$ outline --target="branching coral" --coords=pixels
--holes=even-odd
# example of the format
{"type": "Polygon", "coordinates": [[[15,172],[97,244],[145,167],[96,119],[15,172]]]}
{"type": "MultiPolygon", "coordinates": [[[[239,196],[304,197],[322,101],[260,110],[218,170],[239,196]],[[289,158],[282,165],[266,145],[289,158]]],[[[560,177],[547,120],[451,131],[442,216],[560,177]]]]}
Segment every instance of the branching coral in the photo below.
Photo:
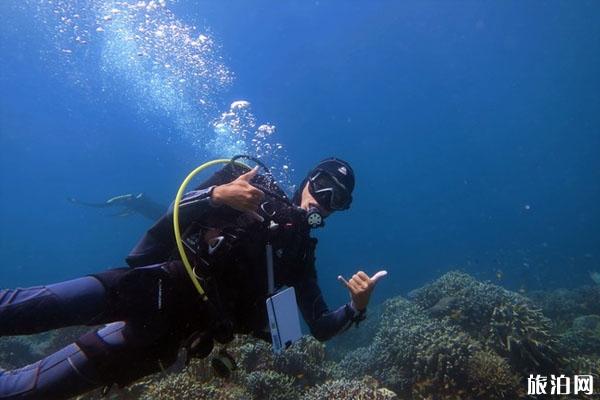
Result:
{"type": "MultiPolygon", "coordinates": [[[[213,379],[203,382],[197,379],[197,377],[187,371],[182,371],[184,372],[165,375],[161,374],[149,380],[144,384],[143,391],[139,396],[134,396],[142,400],[211,400],[215,399],[224,400],[250,400],[251,396],[240,387],[217,379],[213,379]]],[[[131,388],[129,393],[136,392],[135,388],[131,388]]]]}
{"type": "Polygon", "coordinates": [[[280,355],[274,357],[274,369],[279,372],[295,377],[304,384],[311,385],[322,382],[327,376],[327,372],[325,369],[325,352],[324,345],[311,337],[306,336],[285,351],[280,355]]]}
{"type": "Polygon", "coordinates": [[[468,391],[476,398],[484,398],[489,400],[504,399],[510,399],[519,397],[524,393],[520,393],[520,378],[511,370],[510,366],[506,360],[490,350],[483,350],[475,353],[470,357],[468,364],[468,391]]]}
{"type": "Polygon", "coordinates": [[[475,339],[490,346],[502,355],[510,358],[512,366],[525,373],[536,371],[540,373],[549,373],[559,371],[564,362],[556,350],[556,339],[551,332],[552,328],[550,320],[525,297],[492,284],[479,282],[467,274],[456,272],[449,272],[433,283],[414,292],[414,301],[428,310],[429,314],[437,318],[446,318],[451,322],[459,326],[475,339]]]}
{"type": "Polygon", "coordinates": [[[361,380],[348,380],[344,379],[329,381],[323,384],[310,389],[302,398],[302,400],[335,400],[350,399],[373,400],[397,400],[398,398],[394,392],[385,388],[380,388],[375,380],[366,377],[361,380]]]}
{"type": "MultiPolygon", "coordinates": [[[[594,393],[600,393],[600,358],[596,357],[582,356],[573,357],[568,360],[569,364],[568,367],[571,372],[575,375],[589,375],[591,374],[594,378],[594,393]]],[[[598,396],[594,395],[589,398],[595,398],[598,396]]]]}
{"type": "Polygon", "coordinates": [[[563,333],[571,327],[573,320],[579,316],[595,314],[600,316],[600,286],[586,286],[576,289],[558,289],[550,291],[538,291],[527,294],[537,306],[542,309],[543,314],[551,318],[554,323],[558,333],[563,333]]]}
{"type": "Polygon", "coordinates": [[[563,361],[556,349],[557,343],[554,337],[550,335],[550,321],[543,316],[539,310],[532,309],[523,303],[513,303],[495,307],[489,322],[489,335],[486,341],[502,355],[510,358],[514,367],[526,373],[535,373],[546,374],[558,372],[563,361]]]}
{"type": "Polygon", "coordinates": [[[247,371],[264,370],[273,369],[274,366],[273,353],[269,344],[263,341],[249,337],[238,337],[229,348],[230,352],[236,359],[238,364],[242,370],[247,371]]]}
{"type": "Polygon", "coordinates": [[[583,355],[600,356],[600,316],[594,315],[585,315],[575,318],[572,324],[572,327],[560,336],[560,343],[564,353],[574,357],[583,355]]]}
{"type": "MultiPolygon", "coordinates": [[[[456,271],[452,271],[442,276],[434,282],[412,292],[412,300],[428,311],[429,314],[437,318],[447,317],[475,337],[482,337],[488,334],[488,324],[495,308],[501,305],[512,301],[517,295],[498,286],[479,282],[467,274],[456,271]]],[[[521,301],[526,301],[524,297],[521,301]]]]}
{"type": "Polygon", "coordinates": [[[294,378],[300,386],[318,384],[327,378],[329,362],[325,361],[325,349],[322,343],[309,336],[306,336],[279,355],[274,355],[269,344],[259,340],[245,337],[245,342],[231,348],[231,352],[236,356],[242,374],[254,371],[274,371],[294,378]]]}
{"type": "Polygon", "coordinates": [[[260,400],[293,400],[298,398],[298,393],[295,389],[294,384],[294,378],[278,372],[269,370],[265,371],[257,371],[249,373],[246,377],[246,387],[249,393],[252,393],[253,399],[260,400]]]}
{"type": "MultiPolygon", "coordinates": [[[[528,373],[548,375],[553,373],[598,375],[600,363],[590,347],[590,339],[600,332],[600,317],[596,315],[570,315],[568,330],[561,338],[561,354],[568,345],[573,354],[585,352],[586,357],[562,358],[550,320],[527,298],[492,284],[479,282],[466,274],[454,272],[445,275],[435,282],[415,291],[412,302],[398,296],[385,302],[378,320],[371,319],[369,340],[357,339],[354,348],[337,364],[328,360],[322,343],[307,336],[280,355],[273,355],[270,344],[247,337],[238,337],[227,348],[237,361],[239,368],[228,382],[217,378],[210,371],[208,361],[194,361],[180,373],[172,375],[158,374],[131,386],[127,391],[132,398],[151,399],[195,399],[252,400],[257,399],[340,400],[344,399],[383,400],[399,399],[395,392],[404,399],[467,400],[497,400],[523,398],[528,373]]],[[[593,309],[594,305],[587,304],[577,310],[593,309]]],[[[343,346],[338,349],[338,354],[349,350],[343,346]]],[[[573,310],[572,304],[565,308],[569,313],[573,310]]]]}
{"type": "Polygon", "coordinates": [[[458,394],[467,378],[467,367],[470,354],[478,350],[481,346],[458,329],[445,321],[430,318],[422,308],[399,297],[386,302],[380,326],[372,345],[352,353],[341,362],[340,371],[349,371],[349,377],[356,377],[368,374],[378,379],[386,386],[398,392],[413,392],[424,396],[430,389],[432,393],[458,394]]]}

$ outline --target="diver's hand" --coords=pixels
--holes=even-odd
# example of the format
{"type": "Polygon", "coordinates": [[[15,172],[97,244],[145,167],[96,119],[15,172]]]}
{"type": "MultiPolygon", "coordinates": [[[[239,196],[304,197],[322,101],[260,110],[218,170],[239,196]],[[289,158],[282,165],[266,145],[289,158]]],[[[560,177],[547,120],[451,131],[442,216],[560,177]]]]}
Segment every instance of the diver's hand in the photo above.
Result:
{"type": "Polygon", "coordinates": [[[342,275],[338,275],[338,280],[344,284],[349,289],[353,305],[358,311],[362,311],[366,309],[372,292],[378,280],[387,275],[387,271],[380,271],[378,272],[370,278],[367,274],[362,271],[358,271],[348,282],[342,275]]]}
{"type": "Polygon", "coordinates": [[[251,179],[258,173],[258,167],[255,168],[240,176],[232,182],[222,185],[216,186],[213,190],[211,198],[214,204],[219,205],[223,204],[243,212],[249,212],[255,217],[262,219],[256,212],[264,196],[263,192],[250,184],[251,179]]]}

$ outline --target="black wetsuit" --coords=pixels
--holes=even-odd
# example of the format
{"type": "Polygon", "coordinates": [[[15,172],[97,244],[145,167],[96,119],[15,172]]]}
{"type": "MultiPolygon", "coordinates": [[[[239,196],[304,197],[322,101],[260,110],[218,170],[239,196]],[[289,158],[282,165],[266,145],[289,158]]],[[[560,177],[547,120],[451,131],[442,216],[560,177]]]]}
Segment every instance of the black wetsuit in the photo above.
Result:
{"type": "Polygon", "coordinates": [[[230,224],[218,232],[237,238],[224,242],[221,253],[208,257],[208,265],[198,266],[205,258],[191,255],[213,306],[209,307],[199,297],[175,251],[171,211],[162,217],[145,235],[126,259],[131,268],[120,268],[58,284],[26,289],[0,290],[0,336],[36,333],[65,326],[108,324],[83,336],[76,342],[38,362],[17,370],[0,372],[0,399],[63,399],[111,383],[126,384],[142,376],[158,371],[174,362],[181,344],[194,332],[214,330],[228,321],[233,332],[252,334],[267,340],[267,317],[265,301],[268,295],[265,259],[265,246],[268,241],[274,249],[275,286],[293,286],[296,291],[299,308],[313,335],[320,340],[326,340],[350,326],[356,313],[348,303],[332,312],[328,310],[318,286],[314,264],[315,239],[310,238],[308,230],[283,219],[279,230],[271,230],[224,206],[215,208],[210,201],[210,187],[188,193],[180,204],[180,219],[190,247],[195,236],[202,247],[202,229],[196,232],[198,226],[206,227],[229,220],[230,224]]]}

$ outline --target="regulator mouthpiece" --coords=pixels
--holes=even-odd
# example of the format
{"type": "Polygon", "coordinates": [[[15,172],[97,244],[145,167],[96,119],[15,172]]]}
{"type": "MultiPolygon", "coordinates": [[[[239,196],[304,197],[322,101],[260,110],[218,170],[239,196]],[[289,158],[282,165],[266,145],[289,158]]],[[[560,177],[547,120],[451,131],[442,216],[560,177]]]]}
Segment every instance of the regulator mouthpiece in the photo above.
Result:
{"type": "Polygon", "coordinates": [[[323,227],[325,224],[324,219],[319,208],[315,207],[310,207],[307,212],[306,216],[306,220],[309,226],[313,229],[323,227]]]}

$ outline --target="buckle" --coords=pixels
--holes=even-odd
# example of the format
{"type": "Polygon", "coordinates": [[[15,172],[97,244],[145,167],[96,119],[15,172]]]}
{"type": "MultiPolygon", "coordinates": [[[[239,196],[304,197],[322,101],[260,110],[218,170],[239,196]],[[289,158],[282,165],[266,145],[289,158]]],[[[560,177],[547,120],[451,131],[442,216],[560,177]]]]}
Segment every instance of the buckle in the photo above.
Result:
{"type": "Polygon", "coordinates": [[[225,238],[224,236],[218,236],[216,237],[211,239],[208,244],[208,251],[209,255],[211,255],[220,247],[223,242],[225,238]]]}

